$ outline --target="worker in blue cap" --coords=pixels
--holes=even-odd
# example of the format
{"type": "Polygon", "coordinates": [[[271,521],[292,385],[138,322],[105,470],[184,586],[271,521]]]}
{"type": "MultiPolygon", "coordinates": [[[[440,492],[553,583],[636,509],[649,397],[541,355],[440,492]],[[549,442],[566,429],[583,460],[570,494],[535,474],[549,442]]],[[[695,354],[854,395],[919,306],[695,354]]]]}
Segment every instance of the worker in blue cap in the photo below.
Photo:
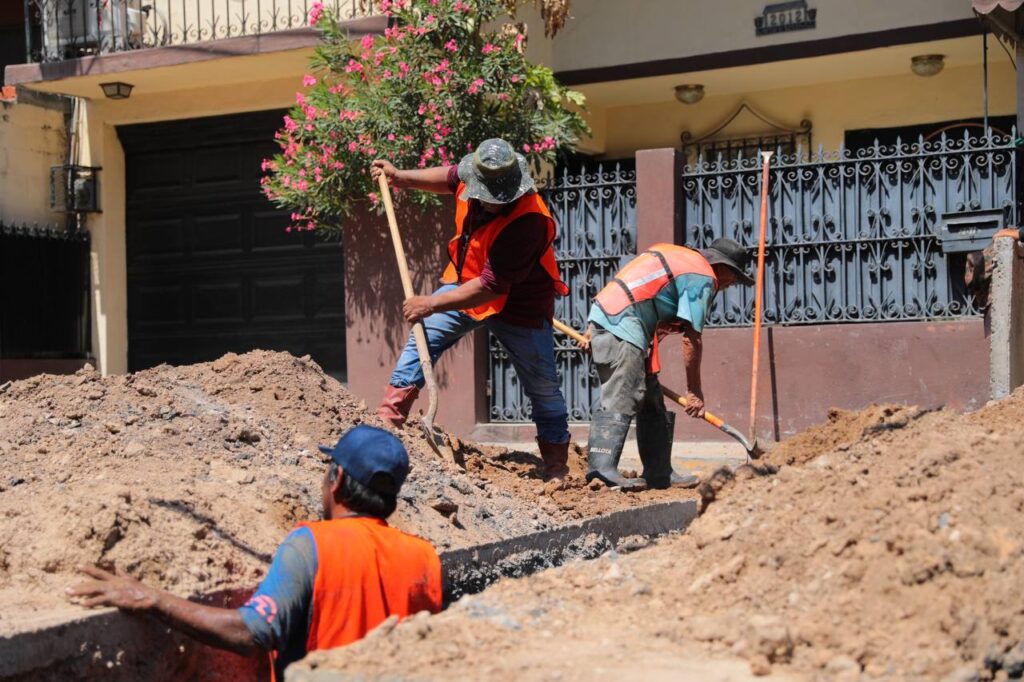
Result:
{"type": "Polygon", "coordinates": [[[409,471],[408,455],[400,440],[386,430],[361,424],[347,432],[334,447],[320,447],[329,457],[322,483],[323,521],[301,523],[279,546],[267,574],[248,602],[239,609],[217,608],[186,600],[124,575],[117,575],[93,566],[79,567],[90,579],[66,589],[67,595],[88,607],[114,606],[129,612],[152,615],[207,644],[250,655],[269,653],[274,678],[283,679],[284,668],[310,651],[342,646],[356,641],[393,614],[402,618],[422,611],[439,612],[443,598],[439,557],[429,542],[390,527],[386,520],[397,507],[397,495],[409,471]]]}

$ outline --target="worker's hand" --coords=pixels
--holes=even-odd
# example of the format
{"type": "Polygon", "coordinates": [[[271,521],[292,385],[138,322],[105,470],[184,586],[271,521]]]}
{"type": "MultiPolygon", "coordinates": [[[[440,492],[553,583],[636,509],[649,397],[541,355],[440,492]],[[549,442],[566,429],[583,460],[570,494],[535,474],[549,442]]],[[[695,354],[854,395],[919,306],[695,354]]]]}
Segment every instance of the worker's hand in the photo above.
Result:
{"type": "Polygon", "coordinates": [[[403,187],[398,175],[398,171],[394,165],[387,160],[377,159],[372,162],[370,170],[372,180],[376,183],[382,172],[387,179],[390,186],[398,188],[403,187]]]}
{"type": "Polygon", "coordinates": [[[705,413],[705,406],[703,396],[704,395],[690,391],[686,395],[686,405],[684,409],[687,414],[694,418],[703,418],[705,413]]]}
{"type": "Polygon", "coordinates": [[[93,578],[65,588],[65,592],[72,601],[87,607],[113,606],[128,611],[144,611],[153,607],[157,598],[156,590],[128,576],[114,574],[93,566],[79,566],[77,570],[93,578]]]}
{"type": "Polygon", "coordinates": [[[589,353],[594,329],[593,325],[589,325],[582,336],[582,339],[576,341],[577,346],[586,353],[589,353]]]}
{"type": "Polygon", "coordinates": [[[403,304],[403,315],[408,322],[414,323],[419,321],[435,312],[433,308],[433,300],[431,296],[414,296],[405,300],[403,304]]]}

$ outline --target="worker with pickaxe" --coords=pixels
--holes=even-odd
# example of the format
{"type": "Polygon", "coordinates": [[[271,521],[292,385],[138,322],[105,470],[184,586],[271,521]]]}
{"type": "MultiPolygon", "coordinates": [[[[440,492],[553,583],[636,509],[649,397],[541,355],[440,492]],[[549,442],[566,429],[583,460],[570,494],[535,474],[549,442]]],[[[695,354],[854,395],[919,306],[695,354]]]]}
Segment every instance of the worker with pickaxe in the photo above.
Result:
{"type": "MultiPolygon", "coordinates": [[[[543,199],[538,195],[524,158],[503,139],[488,139],[456,166],[401,170],[384,160],[374,161],[370,172],[376,181],[383,175],[390,186],[456,196],[456,231],[448,246],[449,264],[442,277],[443,285],[430,296],[411,296],[403,302],[404,318],[411,323],[423,322],[430,359],[434,361],[464,335],[485,325],[506,350],[531,404],[545,480],[563,480],[568,474],[568,413],[555,363],[554,344],[551,320],[555,296],[569,293],[560,276],[552,247],[556,225],[543,199]]],[[[396,427],[404,423],[425,380],[414,336],[410,336],[393,372],[376,415],[396,427]]]]}
{"type": "Polygon", "coordinates": [[[699,481],[695,475],[678,475],[672,470],[671,459],[675,415],[666,410],[658,376],[659,369],[658,340],[669,333],[681,333],[688,391],[685,410],[691,417],[702,418],[705,412],[701,381],[702,331],[715,293],[737,283],[750,286],[755,282],[745,272],[749,255],[738,242],[722,237],[701,251],[671,244],[657,244],[628,263],[596,296],[588,317],[590,325],[584,345],[588,346],[601,384],[600,408],[593,414],[590,431],[587,481],[598,479],[610,486],[663,488],[696,486],[699,481]],[[627,479],[617,469],[630,423],[636,417],[636,437],[643,468],[641,479],[627,479]]]}

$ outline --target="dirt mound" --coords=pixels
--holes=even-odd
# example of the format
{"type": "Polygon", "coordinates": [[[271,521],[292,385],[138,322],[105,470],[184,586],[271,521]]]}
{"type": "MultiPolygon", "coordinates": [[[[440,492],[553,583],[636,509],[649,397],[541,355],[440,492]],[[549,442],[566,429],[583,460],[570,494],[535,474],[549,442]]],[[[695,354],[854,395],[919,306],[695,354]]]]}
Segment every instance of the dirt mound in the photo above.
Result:
{"type": "Polygon", "coordinates": [[[921,416],[925,412],[917,407],[909,407],[891,404],[870,406],[857,412],[833,408],[828,411],[828,422],[807,429],[782,442],[768,453],[764,461],[770,465],[802,464],[826,451],[847,449],[853,444],[884,430],[905,427],[908,422],[921,416]]]}
{"type": "MultiPolygon", "coordinates": [[[[316,444],[333,442],[354,423],[381,423],[356,399],[308,358],[257,350],[241,356],[230,354],[214,362],[184,367],[162,366],[132,375],[103,378],[90,368],[69,376],[45,376],[13,383],[0,397],[0,632],[17,627],[15,619],[43,609],[65,605],[60,595],[78,563],[101,563],[186,595],[254,587],[262,576],[276,546],[297,521],[319,517],[323,461],[316,444]]],[[[542,497],[536,456],[464,445],[468,471],[433,454],[414,425],[397,432],[409,449],[413,467],[392,524],[432,540],[440,549],[464,546],[544,529],[568,520],[663,497],[592,492],[580,484],[542,497]]]]}
{"type": "MultiPolygon", "coordinates": [[[[809,680],[952,680],[1017,678],[1024,672],[1024,612],[1019,595],[1024,576],[1024,388],[1010,398],[971,415],[879,406],[857,413],[839,413],[828,423],[775,450],[780,466],[744,467],[719,487],[719,496],[685,534],[627,556],[609,555],[596,562],[574,564],[519,581],[506,581],[438,616],[412,620],[343,650],[315,653],[288,671],[290,680],[305,680],[312,668],[341,670],[364,679],[415,669],[418,679],[458,679],[476,676],[494,680],[589,679],[605,675],[668,680],[683,651],[687,661],[747,662],[747,674],[773,673],[809,680]]],[[[743,679],[702,674],[692,679],[743,679]]]]}

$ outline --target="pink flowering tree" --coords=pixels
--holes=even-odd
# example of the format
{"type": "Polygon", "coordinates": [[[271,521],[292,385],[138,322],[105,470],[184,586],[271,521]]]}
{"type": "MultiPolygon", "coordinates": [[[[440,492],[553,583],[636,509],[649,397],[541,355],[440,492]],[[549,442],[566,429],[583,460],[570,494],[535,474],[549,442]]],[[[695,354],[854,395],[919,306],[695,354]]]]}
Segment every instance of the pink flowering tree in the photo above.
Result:
{"type": "MultiPolygon", "coordinates": [[[[453,164],[485,138],[501,137],[509,141],[539,169],[543,162],[553,162],[558,148],[570,148],[589,130],[580,113],[583,96],[560,85],[548,68],[527,62],[522,51],[525,37],[514,24],[497,25],[507,10],[503,0],[376,0],[380,9],[394,19],[384,34],[353,41],[319,3],[314,3],[309,22],[324,31],[296,102],[276,136],[282,151],[264,162],[263,190],[274,202],[292,211],[292,229],[336,231],[361,202],[378,203],[376,188],[367,169],[374,158],[386,158],[401,169],[453,164]]],[[[439,201],[433,194],[411,191],[397,198],[431,206],[439,201]]]]}

